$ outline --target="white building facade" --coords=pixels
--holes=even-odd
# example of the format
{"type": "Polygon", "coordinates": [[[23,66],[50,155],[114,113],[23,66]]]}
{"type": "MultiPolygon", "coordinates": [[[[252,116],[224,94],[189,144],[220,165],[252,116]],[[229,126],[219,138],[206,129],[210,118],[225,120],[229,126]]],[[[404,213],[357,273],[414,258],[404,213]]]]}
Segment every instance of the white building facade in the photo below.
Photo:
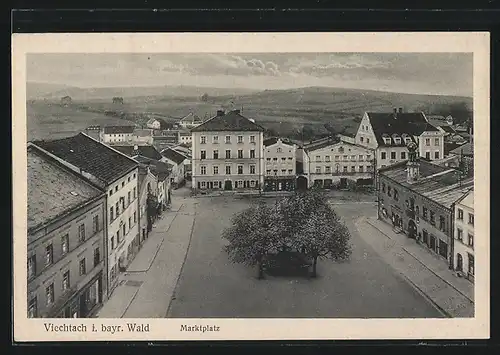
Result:
{"type": "Polygon", "coordinates": [[[103,128],[102,137],[102,142],[108,144],[131,143],[134,141],[134,126],[107,126],[103,128]]]}
{"type": "Polygon", "coordinates": [[[473,282],[475,273],[474,262],[474,191],[472,190],[465,195],[465,196],[455,203],[454,216],[454,243],[455,265],[455,269],[460,272],[471,281],[473,282]]]}
{"type": "Polygon", "coordinates": [[[264,191],[286,191],[295,190],[296,186],[296,154],[297,148],[295,144],[283,140],[279,138],[270,138],[264,140],[263,154],[265,160],[264,191]]]}

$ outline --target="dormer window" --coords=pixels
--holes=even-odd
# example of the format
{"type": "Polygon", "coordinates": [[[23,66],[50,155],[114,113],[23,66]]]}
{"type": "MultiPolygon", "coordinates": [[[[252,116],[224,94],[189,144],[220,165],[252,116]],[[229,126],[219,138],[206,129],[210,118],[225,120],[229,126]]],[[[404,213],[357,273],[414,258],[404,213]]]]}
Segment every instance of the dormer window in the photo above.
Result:
{"type": "Polygon", "coordinates": [[[387,134],[383,134],[385,135],[382,135],[382,138],[384,142],[384,144],[389,145],[391,144],[391,140],[389,136],[387,134]]]}
{"type": "Polygon", "coordinates": [[[399,135],[394,134],[392,137],[396,145],[397,143],[397,145],[401,144],[401,137],[397,136],[399,135]]]}

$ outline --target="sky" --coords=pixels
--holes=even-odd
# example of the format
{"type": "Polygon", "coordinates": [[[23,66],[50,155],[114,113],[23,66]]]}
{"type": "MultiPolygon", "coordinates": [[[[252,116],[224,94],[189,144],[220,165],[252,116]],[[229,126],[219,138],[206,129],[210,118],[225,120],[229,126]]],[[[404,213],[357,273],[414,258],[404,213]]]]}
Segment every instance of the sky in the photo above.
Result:
{"type": "Polygon", "coordinates": [[[174,54],[60,54],[28,54],[27,59],[27,81],[59,84],[82,87],[163,86],[176,86],[180,85],[225,88],[244,88],[260,90],[271,89],[283,89],[316,86],[376,90],[407,93],[446,95],[472,96],[473,70],[472,53],[243,53],[220,53],[208,54],[204,53],[174,54]]]}

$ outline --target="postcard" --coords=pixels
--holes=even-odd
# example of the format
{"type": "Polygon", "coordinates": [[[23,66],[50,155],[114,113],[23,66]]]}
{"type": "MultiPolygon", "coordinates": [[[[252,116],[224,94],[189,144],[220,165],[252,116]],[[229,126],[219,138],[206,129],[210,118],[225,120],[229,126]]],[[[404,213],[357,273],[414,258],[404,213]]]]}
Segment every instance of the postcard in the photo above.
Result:
{"type": "Polygon", "coordinates": [[[42,341],[307,340],[375,339],[484,339],[489,337],[489,101],[490,53],[488,32],[420,32],[338,33],[135,33],[12,34],[14,236],[14,340],[20,342],[42,341]]]}

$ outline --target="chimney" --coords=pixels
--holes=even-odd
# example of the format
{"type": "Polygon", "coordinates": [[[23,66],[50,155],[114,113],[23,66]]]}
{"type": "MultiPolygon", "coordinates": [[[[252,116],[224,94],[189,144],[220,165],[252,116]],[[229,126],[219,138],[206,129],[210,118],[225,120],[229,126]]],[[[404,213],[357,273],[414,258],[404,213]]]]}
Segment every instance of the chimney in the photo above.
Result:
{"type": "Polygon", "coordinates": [[[223,116],[224,114],[224,110],[217,110],[217,116],[223,116]]]}
{"type": "Polygon", "coordinates": [[[400,106],[398,112],[401,113],[403,113],[403,108],[401,107],[400,106]]]}

